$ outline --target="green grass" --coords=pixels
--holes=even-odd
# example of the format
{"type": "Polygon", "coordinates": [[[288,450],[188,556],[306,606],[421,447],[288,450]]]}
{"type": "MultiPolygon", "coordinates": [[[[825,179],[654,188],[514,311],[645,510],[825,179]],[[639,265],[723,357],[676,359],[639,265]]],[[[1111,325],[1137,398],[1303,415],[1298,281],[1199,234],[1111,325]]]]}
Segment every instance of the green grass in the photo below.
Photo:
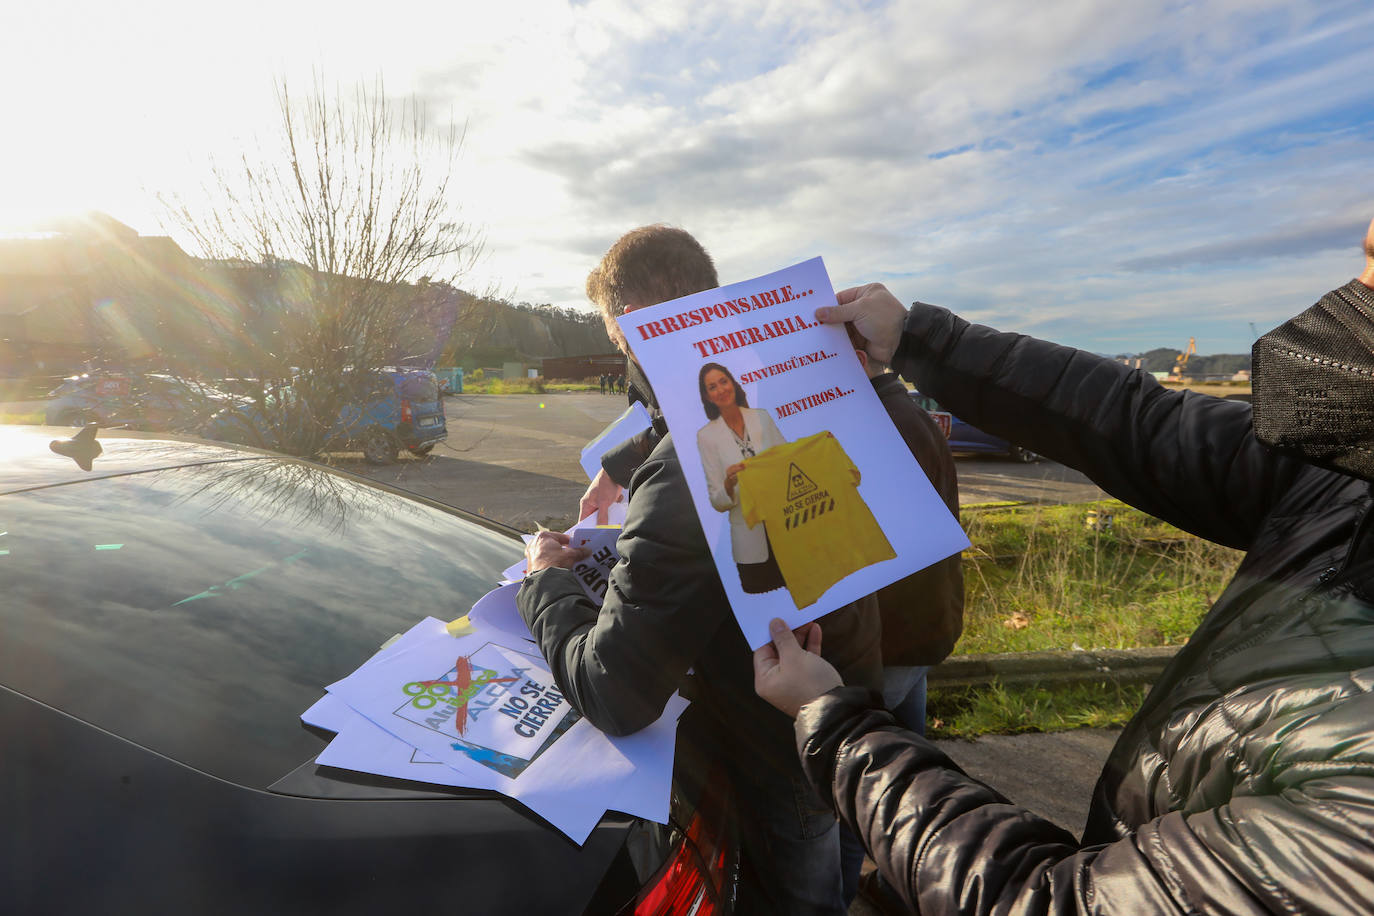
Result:
{"type": "MultiPolygon", "coordinates": [[[[1119,502],[1110,500],[1077,505],[965,508],[962,519],[973,546],[963,556],[966,601],[964,631],[954,654],[972,654],[1106,648],[1122,649],[1176,645],[1184,643],[1234,573],[1243,553],[1203,541],[1119,502]],[[1090,511],[1113,517],[1112,527],[1097,531],[1084,525],[1090,511]]],[[[1119,726],[1127,721],[1144,698],[1145,686],[1105,683],[1056,686],[993,686],[977,689],[931,689],[927,726],[934,737],[971,737],[982,734],[1119,726]]]]}
{"type": "Polygon", "coordinates": [[[582,381],[557,379],[553,380],[546,380],[541,377],[513,379],[491,379],[479,378],[473,381],[470,377],[464,380],[463,394],[540,394],[554,392],[580,392],[599,391],[599,386],[582,381]]]}
{"type": "Polygon", "coordinates": [[[974,547],[964,553],[965,629],[954,652],[961,654],[1178,645],[1185,641],[1234,573],[1242,553],[1203,541],[1114,500],[1084,504],[989,509],[964,513],[963,521],[974,547]],[[1083,524],[1089,510],[1113,515],[1114,522],[1108,530],[1090,530],[1083,524]]]}
{"type": "Polygon", "coordinates": [[[545,394],[546,388],[542,378],[492,379],[481,378],[477,379],[465,378],[463,386],[463,394],[545,394]]]}
{"type": "Polygon", "coordinates": [[[25,425],[41,425],[44,421],[44,415],[42,412],[12,413],[6,413],[0,412],[0,425],[6,424],[25,425]]]}
{"type": "Polygon", "coordinates": [[[1143,700],[1146,690],[1143,685],[1128,685],[1085,683],[1052,688],[1041,686],[1006,688],[999,684],[976,690],[931,689],[928,697],[927,736],[934,738],[970,738],[986,734],[1011,734],[1029,732],[1051,732],[1087,727],[1121,727],[1128,721],[1143,700]]]}

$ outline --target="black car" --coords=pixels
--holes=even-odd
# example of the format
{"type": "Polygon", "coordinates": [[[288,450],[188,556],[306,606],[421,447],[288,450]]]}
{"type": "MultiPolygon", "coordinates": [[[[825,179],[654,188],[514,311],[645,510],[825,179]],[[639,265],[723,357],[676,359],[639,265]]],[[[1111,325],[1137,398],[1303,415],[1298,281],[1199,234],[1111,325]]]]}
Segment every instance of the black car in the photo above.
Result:
{"type": "Polygon", "coordinates": [[[427,614],[446,619],[463,614],[520,552],[515,532],[479,517],[316,464],[257,451],[135,433],[99,437],[104,449],[87,471],[48,446],[71,430],[0,426],[0,836],[0,910],[16,913],[373,913],[415,908],[427,912],[530,913],[725,913],[731,911],[738,860],[726,799],[711,791],[683,787],[716,782],[678,766],[672,829],[610,813],[580,847],[517,804],[493,793],[412,783],[319,766],[313,761],[332,735],[305,727],[298,719],[328,684],[354,670],[387,639],[427,614]]]}
{"type": "Polygon", "coordinates": [[[1041,455],[985,432],[964,421],[945,410],[932,398],[917,391],[911,391],[908,395],[934,419],[947,438],[951,452],[958,454],[1000,454],[1020,463],[1031,463],[1041,461],[1041,455]]]}

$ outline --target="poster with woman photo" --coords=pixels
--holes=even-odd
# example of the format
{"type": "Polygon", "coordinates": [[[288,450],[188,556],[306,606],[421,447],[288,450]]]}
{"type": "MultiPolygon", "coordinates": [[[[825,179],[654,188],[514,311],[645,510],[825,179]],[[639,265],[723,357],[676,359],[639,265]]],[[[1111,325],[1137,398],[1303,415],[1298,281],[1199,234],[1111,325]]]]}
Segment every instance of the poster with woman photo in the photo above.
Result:
{"type": "Polygon", "coordinates": [[[797,627],[967,547],[968,542],[887,416],[844,329],[815,321],[815,308],[836,302],[820,257],[768,275],[627,313],[619,321],[633,353],[656,392],[732,608],[752,648],[767,642],[767,622],[776,615],[797,627]]]}

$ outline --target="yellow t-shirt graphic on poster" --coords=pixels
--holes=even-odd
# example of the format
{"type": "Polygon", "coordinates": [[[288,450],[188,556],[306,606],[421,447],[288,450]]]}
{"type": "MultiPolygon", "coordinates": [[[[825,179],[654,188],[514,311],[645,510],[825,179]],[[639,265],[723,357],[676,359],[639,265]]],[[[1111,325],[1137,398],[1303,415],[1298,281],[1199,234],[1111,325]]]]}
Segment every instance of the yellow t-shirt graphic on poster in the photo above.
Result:
{"type": "Polygon", "coordinates": [[[736,480],[745,521],[751,528],[763,521],[784,580],[798,610],[815,603],[826,590],[849,574],[873,564],[893,558],[897,555],[857,490],[860,474],[838,441],[830,432],[821,432],[789,444],[777,445],[745,461],[736,480]]]}

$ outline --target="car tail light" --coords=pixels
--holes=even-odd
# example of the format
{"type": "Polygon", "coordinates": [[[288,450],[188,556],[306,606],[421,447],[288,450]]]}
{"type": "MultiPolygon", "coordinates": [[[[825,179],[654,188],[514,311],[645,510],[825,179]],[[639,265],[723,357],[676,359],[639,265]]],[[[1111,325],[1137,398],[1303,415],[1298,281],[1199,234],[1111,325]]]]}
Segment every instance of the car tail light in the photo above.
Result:
{"type": "Polygon", "coordinates": [[[620,916],[725,916],[731,912],[737,851],[728,830],[722,800],[717,795],[695,812],[684,833],[683,838],[664,864],[635,899],[621,911],[620,916]]]}
{"type": "Polygon", "coordinates": [[[405,423],[412,423],[412,409],[409,400],[402,399],[401,404],[401,421],[405,423]]]}

